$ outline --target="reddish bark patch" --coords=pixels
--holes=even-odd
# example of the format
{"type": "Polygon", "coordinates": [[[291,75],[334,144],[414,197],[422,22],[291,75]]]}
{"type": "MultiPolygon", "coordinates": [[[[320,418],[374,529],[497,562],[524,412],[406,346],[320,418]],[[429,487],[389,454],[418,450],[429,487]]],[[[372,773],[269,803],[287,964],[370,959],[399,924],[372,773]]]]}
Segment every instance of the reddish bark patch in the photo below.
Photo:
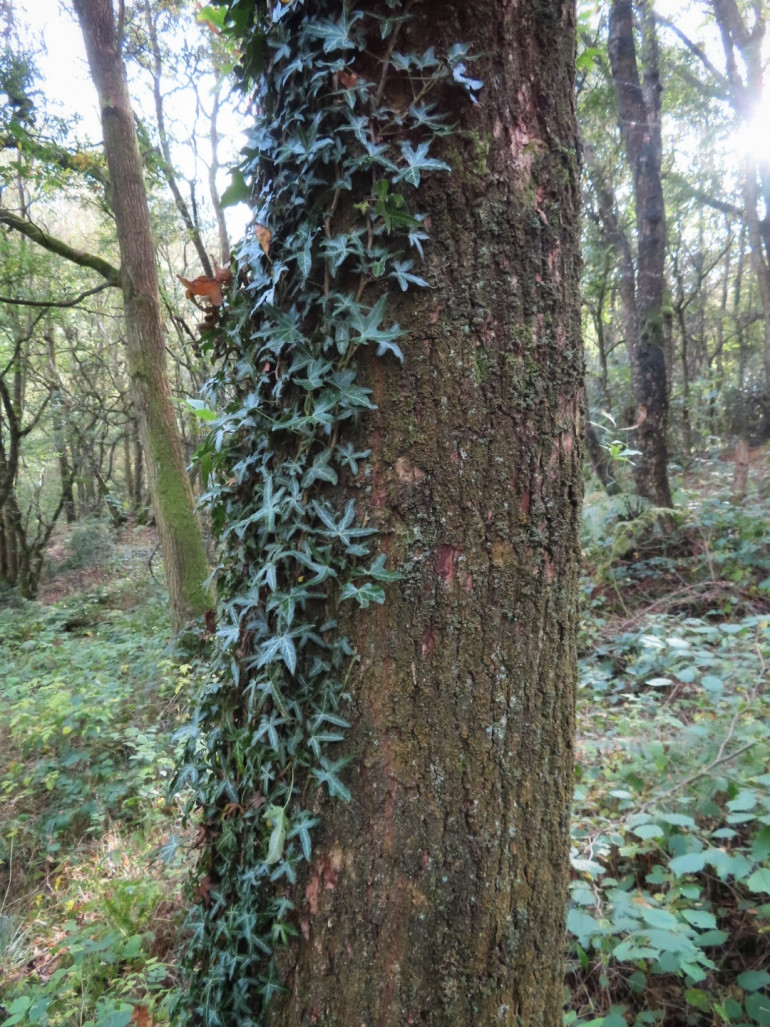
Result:
{"type": "Polygon", "coordinates": [[[305,895],[311,915],[315,915],[318,910],[318,898],[320,879],[317,870],[311,878],[306,887],[305,895]]]}
{"type": "Polygon", "coordinates": [[[455,577],[455,563],[461,554],[461,550],[455,548],[449,545],[443,545],[440,549],[436,561],[436,568],[438,575],[447,586],[452,587],[455,577]]]}
{"type": "Polygon", "coordinates": [[[412,465],[408,458],[404,457],[399,457],[395,463],[395,471],[400,481],[410,484],[416,484],[421,481],[426,477],[426,472],[412,465]]]}
{"type": "Polygon", "coordinates": [[[549,554],[545,552],[544,560],[546,576],[549,585],[553,583],[554,577],[554,570],[553,563],[549,554]]]}
{"type": "Polygon", "coordinates": [[[436,637],[431,627],[425,633],[422,643],[421,650],[422,657],[424,657],[431,654],[434,650],[436,645],[436,637]]]}

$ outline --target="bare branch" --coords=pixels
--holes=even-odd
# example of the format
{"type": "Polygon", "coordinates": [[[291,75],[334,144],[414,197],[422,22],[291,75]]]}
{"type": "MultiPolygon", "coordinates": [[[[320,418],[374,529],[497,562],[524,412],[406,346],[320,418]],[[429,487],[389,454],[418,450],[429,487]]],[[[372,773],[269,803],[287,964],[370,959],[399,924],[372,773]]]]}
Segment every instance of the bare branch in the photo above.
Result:
{"type": "Polygon", "coordinates": [[[691,198],[696,200],[704,205],[729,215],[744,219],[746,215],[745,208],[713,196],[694,186],[683,176],[675,172],[669,172],[666,179],[680,188],[691,198]]]}
{"type": "Polygon", "coordinates": [[[728,84],[724,75],[710,60],[702,48],[692,40],[672,21],[668,18],[656,12],[655,17],[658,23],[670,29],[699,60],[714,78],[727,90],[728,84]]]}
{"type": "Polygon", "coordinates": [[[37,301],[17,299],[13,298],[0,296],[0,303],[32,307],[47,308],[70,308],[76,306],[86,298],[90,296],[101,292],[108,288],[114,287],[112,282],[105,282],[97,286],[83,292],[73,299],[62,301],[37,301]]]}

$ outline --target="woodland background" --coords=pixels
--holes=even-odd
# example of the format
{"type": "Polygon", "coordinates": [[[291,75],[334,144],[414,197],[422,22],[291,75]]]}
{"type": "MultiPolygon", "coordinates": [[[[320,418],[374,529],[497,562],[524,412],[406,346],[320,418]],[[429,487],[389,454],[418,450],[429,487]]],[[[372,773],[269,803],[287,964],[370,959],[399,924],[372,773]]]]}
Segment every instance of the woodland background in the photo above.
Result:
{"type": "MultiPolygon", "coordinates": [[[[564,1022],[575,1025],[670,1024],[770,1024],[770,819],[767,674],[770,634],[770,102],[765,93],[767,3],[681,2],[673,12],[638,2],[633,38],[642,89],[629,99],[621,29],[602,2],[580,4],[578,100],[584,158],[583,297],[588,410],[579,730],[564,1022]],[[629,304],[645,302],[640,266],[659,259],[665,316],[639,339],[629,329],[629,304]],[[636,227],[651,210],[666,211],[656,253],[639,250],[636,227]]],[[[175,947],[185,873],[196,842],[167,791],[196,689],[206,675],[206,639],[193,633],[171,645],[165,586],[126,363],[121,301],[82,254],[116,261],[116,240],[103,154],[63,106],[54,105],[37,71],[41,44],[30,13],[0,2],[0,140],[0,363],[0,605],[4,716],[0,724],[0,1011],[6,1023],[94,1024],[104,1027],[165,1022],[176,978],[175,947]],[[14,217],[32,223],[70,249],[64,257],[19,231],[14,217]]],[[[228,187],[219,170],[237,159],[231,55],[206,20],[180,0],[140,0],[129,9],[125,49],[158,250],[172,393],[186,459],[191,462],[210,413],[197,397],[215,359],[198,326],[211,316],[212,292],[188,284],[228,266],[231,244],[224,212],[243,198],[237,174],[228,187]]],[[[202,491],[201,465],[190,464],[193,489],[202,491]]]]}

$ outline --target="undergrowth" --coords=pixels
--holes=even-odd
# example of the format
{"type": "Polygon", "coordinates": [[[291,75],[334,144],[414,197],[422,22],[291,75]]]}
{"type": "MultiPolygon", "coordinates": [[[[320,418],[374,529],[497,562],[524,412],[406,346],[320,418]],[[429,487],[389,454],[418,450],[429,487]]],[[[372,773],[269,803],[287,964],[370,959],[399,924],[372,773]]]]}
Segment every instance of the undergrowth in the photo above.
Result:
{"type": "MultiPolygon", "coordinates": [[[[149,578],[142,548],[109,546],[109,560],[124,572],[118,581],[69,594],[48,606],[10,596],[2,611],[0,698],[4,713],[0,728],[0,1020],[7,1027],[18,1023],[89,1027],[120,1027],[128,1023],[163,1023],[165,998],[176,982],[173,967],[183,869],[162,859],[173,850],[180,810],[167,799],[167,787],[177,754],[170,738],[195,687],[193,665],[179,661],[169,646],[167,599],[149,578]]],[[[61,573],[53,584],[58,592],[66,592],[61,573]]]]}
{"type": "MultiPolygon", "coordinates": [[[[657,540],[647,549],[642,519],[615,520],[627,501],[588,500],[578,745],[564,1020],[573,1027],[643,1025],[770,1025],[770,702],[766,690],[769,649],[770,504],[760,486],[739,503],[730,497],[728,469],[714,464],[678,492],[677,541],[666,550],[657,540]],[[606,556],[618,522],[631,548],[606,556]]],[[[100,1027],[163,1023],[178,981],[175,963],[184,861],[164,862],[178,847],[189,855],[195,839],[177,836],[181,810],[168,802],[166,785],[175,757],[173,738],[199,672],[169,650],[164,594],[148,576],[148,551],[138,541],[110,553],[110,567],[121,566],[121,581],[70,594],[48,606],[11,599],[2,609],[0,757],[0,1023],[100,1027]]]]}
{"type": "Polygon", "coordinates": [[[642,507],[631,517],[624,497],[603,498],[587,509],[585,546],[592,579],[586,581],[571,884],[568,923],[567,1024],[586,1027],[622,1027],[626,1024],[770,1025],[770,775],[766,758],[770,735],[770,699],[765,691],[770,650],[770,616],[767,602],[770,561],[770,505],[760,489],[741,501],[732,500],[723,468],[716,466],[696,491],[681,491],[674,538],[665,545],[655,535],[656,513],[642,507]]]}

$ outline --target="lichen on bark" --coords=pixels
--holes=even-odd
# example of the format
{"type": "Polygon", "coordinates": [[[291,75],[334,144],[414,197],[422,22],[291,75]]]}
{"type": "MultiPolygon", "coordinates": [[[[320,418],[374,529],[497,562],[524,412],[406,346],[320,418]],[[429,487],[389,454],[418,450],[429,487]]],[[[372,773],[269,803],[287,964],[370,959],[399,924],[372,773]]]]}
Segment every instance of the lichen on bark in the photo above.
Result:
{"type": "Polygon", "coordinates": [[[207,731],[192,742],[190,771],[202,809],[202,857],[188,971],[195,1018],[212,1009],[228,1024],[312,1025],[499,1024],[553,1027],[560,1021],[574,695],[581,444],[582,359],[578,294],[576,134],[573,103],[574,11],[568,0],[504,7],[489,0],[441,5],[374,3],[361,11],[327,0],[311,10],[299,3],[271,8],[269,62],[260,65],[264,35],[244,49],[243,68],[266,67],[260,99],[266,117],[251,139],[256,221],[273,232],[269,255],[254,239],[241,244],[243,300],[218,343],[224,355],[223,381],[235,394],[222,416],[215,520],[226,542],[224,655],[198,721],[207,731]],[[431,99],[458,123],[456,135],[431,138],[429,171],[439,171],[454,151],[475,162],[477,139],[489,140],[484,173],[417,174],[420,109],[409,89],[418,61],[452,71],[436,81],[431,99]],[[377,528],[380,549],[401,577],[385,585],[385,602],[345,603],[378,564],[358,549],[321,544],[354,508],[361,531],[377,528]],[[416,208],[426,234],[424,264],[416,266],[388,247],[389,224],[416,208]],[[309,726],[324,708],[350,725],[330,762],[307,758],[309,726]],[[339,371],[356,371],[361,407],[352,414],[341,399],[339,371]],[[351,640],[358,660],[332,662],[333,637],[351,640]],[[297,821],[312,817],[312,844],[299,853],[297,821]],[[301,593],[310,574],[329,585],[322,598],[301,593]],[[479,56],[470,73],[456,46],[460,40],[479,56]],[[471,73],[485,82],[483,92],[457,88],[471,73]],[[311,154],[336,146],[335,156],[311,164],[311,154]],[[397,43],[381,26],[398,20],[397,43]],[[410,287],[418,269],[428,288],[410,287]]]}

